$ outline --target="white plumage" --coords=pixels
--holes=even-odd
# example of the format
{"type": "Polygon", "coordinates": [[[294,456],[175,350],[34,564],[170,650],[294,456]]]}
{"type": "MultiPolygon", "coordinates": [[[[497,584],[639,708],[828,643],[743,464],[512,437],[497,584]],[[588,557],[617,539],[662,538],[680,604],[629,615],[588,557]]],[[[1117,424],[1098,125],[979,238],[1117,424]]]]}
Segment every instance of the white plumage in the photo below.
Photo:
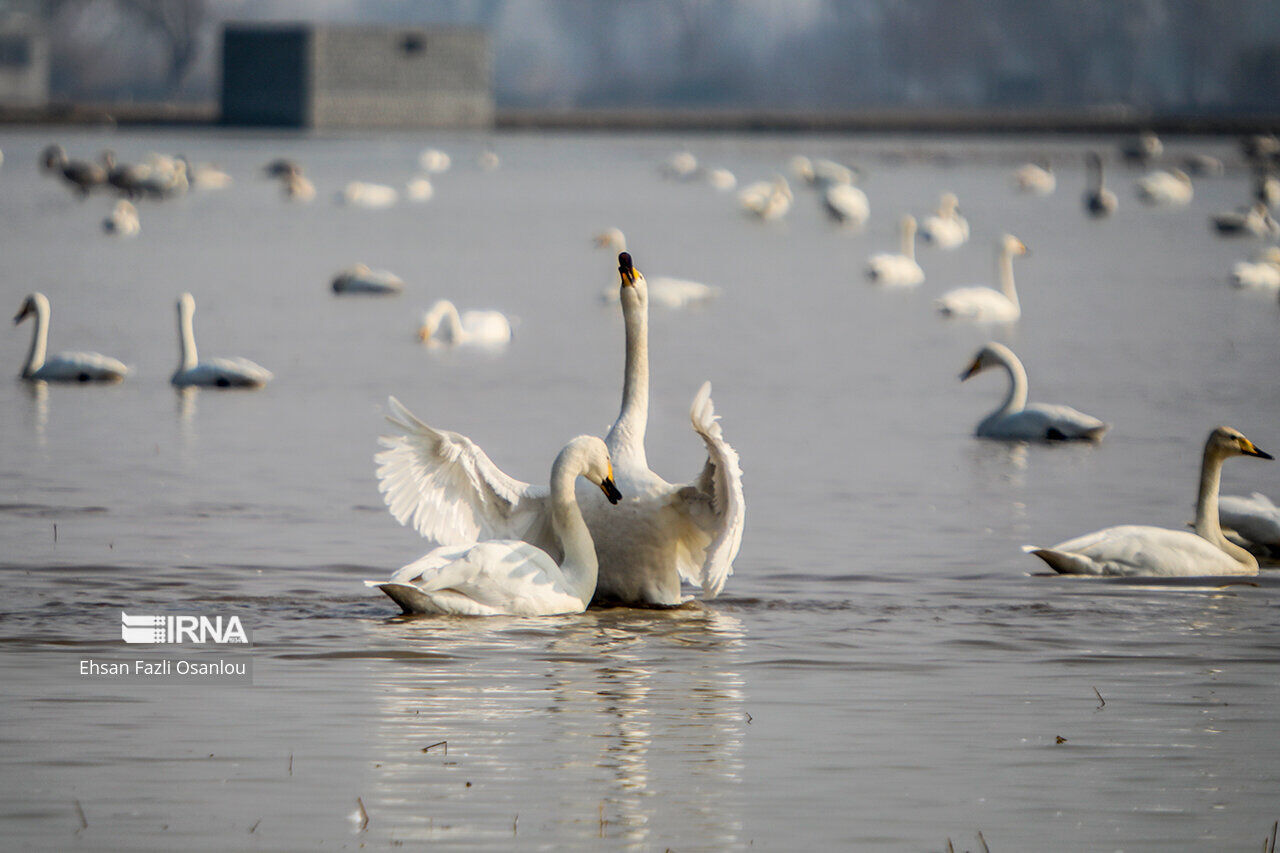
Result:
{"type": "Polygon", "coordinates": [[[968,222],[959,212],[958,198],[952,193],[948,192],[941,195],[938,209],[935,213],[923,219],[920,234],[925,241],[941,249],[952,249],[961,246],[969,239],[970,231],[968,222]]]}
{"type": "Polygon", "coordinates": [[[1013,178],[1016,188],[1022,192],[1036,195],[1045,196],[1053,193],[1056,188],[1056,178],[1049,164],[1040,165],[1035,163],[1026,163],[1014,170],[1013,178]]]}
{"type": "Polygon", "coordinates": [[[237,357],[207,359],[199,362],[194,335],[193,319],[195,307],[194,299],[190,293],[183,293],[177,303],[180,352],[180,365],[171,378],[171,384],[180,387],[196,386],[252,388],[261,387],[273,378],[272,373],[249,359],[237,357]]]}
{"type": "Polygon", "coordinates": [[[110,235],[124,237],[136,236],[140,230],[140,223],[136,207],[129,200],[121,199],[116,202],[111,212],[104,220],[102,224],[104,231],[110,235]]]}
{"type": "Polygon", "coordinates": [[[439,299],[424,315],[418,333],[421,340],[432,346],[471,346],[485,348],[494,348],[506,345],[512,337],[510,322],[502,312],[486,310],[469,310],[460,314],[452,302],[439,299]]]}
{"type": "Polygon", "coordinates": [[[1230,283],[1239,288],[1272,290],[1280,289],[1280,247],[1272,246],[1263,249],[1250,261],[1238,261],[1233,266],[1230,283]]]}
{"type": "Polygon", "coordinates": [[[865,273],[870,280],[879,284],[896,287],[914,287],[923,282],[925,277],[923,270],[915,259],[914,247],[917,224],[913,216],[907,215],[900,220],[900,253],[878,253],[868,258],[865,273]]]}
{"type": "Polygon", "coordinates": [[[857,227],[863,225],[869,217],[870,213],[869,201],[865,193],[857,187],[847,183],[836,183],[825,188],[822,192],[823,207],[831,218],[839,223],[857,227]]]}
{"type": "Polygon", "coordinates": [[[28,316],[35,315],[35,325],[28,354],[20,373],[21,378],[34,381],[79,382],[112,382],[122,380],[129,372],[127,367],[116,359],[94,352],[64,352],[47,356],[47,342],[51,311],[50,303],[42,293],[36,292],[27,296],[14,320],[15,324],[22,322],[28,316]]]}
{"type": "Polygon", "coordinates": [[[1154,170],[1136,181],[1136,188],[1139,199],[1148,205],[1159,206],[1183,206],[1189,203],[1193,196],[1193,189],[1190,177],[1183,170],[1173,169],[1168,171],[1162,170],[1154,170]]]}
{"type": "Polygon", "coordinates": [[[748,186],[739,192],[738,197],[740,205],[745,212],[764,221],[770,221],[782,218],[791,209],[793,194],[789,185],[782,176],[777,176],[771,181],[759,181],[748,186]]]}
{"type": "Polygon", "coordinates": [[[347,184],[339,196],[339,201],[346,205],[371,209],[382,209],[394,205],[398,200],[399,195],[396,189],[390,186],[362,181],[352,181],[347,184]]]}
{"type": "Polygon", "coordinates": [[[358,263],[335,274],[331,282],[331,288],[336,293],[383,295],[397,294],[403,290],[404,282],[400,277],[385,269],[373,269],[363,263],[358,263]]]}
{"type": "Polygon", "coordinates": [[[1001,288],[999,291],[986,287],[968,287],[951,290],[935,300],[934,305],[946,317],[965,319],[981,322],[1008,323],[1018,321],[1021,313],[1013,277],[1012,256],[1025,254],[1027,250],[1022,241],[1012,235],[1005,234],[998,245],[997,265],[1001,288]]]}
{"type": "Polygon", "coordinates": [[[1280,549],[1280,509],[1264,494],[1255,492],[1250,496],[1222,496],[1219,501],[1219,515],[1222,526],[1231,531],[1248,547],[1267,553],[1274,553],[1280,549]]]}
{"type": "Polygon", "coordinates": [[[1008,392],[1002,404],[978,424],[974,434],[980,437],[1015,440],[1048,441],[1071,440],[1100,440],[1108,428],[1106,423],[1068,406],[1055,404],[1027,403],[1027,377],[1022,364],[1015,354],[1006,346],[993,342],[983,346],[961,378],[962,382],[988,368],[999,367],[1005,371],[1010,381],[1008,392]]]}
{"type": "MultiPolygon", "coordinates": [[[[681,309],[713,300],[722,293],[719,287],[689,280],[669,277],[656,277],[649,285],[649,302],[670,309],[681,309]]],[[[609,248],[619,253],[627,250],[626,238],[623,232],[614,226],[595,236],[595,243],[598,247],[609,248]]],[[[601,298],[605,303],[615,304],[619,302],[619,287],[614,283],[601,291],[601,298]]]]}

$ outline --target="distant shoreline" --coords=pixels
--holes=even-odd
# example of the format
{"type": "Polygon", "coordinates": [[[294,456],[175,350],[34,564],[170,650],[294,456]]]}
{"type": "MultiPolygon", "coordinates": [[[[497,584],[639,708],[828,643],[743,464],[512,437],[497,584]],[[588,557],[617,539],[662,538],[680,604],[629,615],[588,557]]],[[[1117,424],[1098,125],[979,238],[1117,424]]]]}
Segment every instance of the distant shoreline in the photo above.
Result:
{"type": "MultiPolygon", "coordinates": [[[[493,129],[498,131],[553,130],[604,132],[708,132],[969,134],[1074,133],[1086,134],[1129,133],[1146,130],[1169,134],[1230,135],[1280,131],[1280,115],[1151,114],[1116,108],[1078,111],[1049,111],[945,109],[874,109],[827,112],[727,109],[630,109],[588,110],[498,109],[493,129]]],[[[223,127],[217,103],[127,103],[107,104],[52,104],[42,107],[0,106],[0,125],[138,126],[223,127]]],[[[378,130],[440,130],[444,127],[385,127],[378,130]]]]}

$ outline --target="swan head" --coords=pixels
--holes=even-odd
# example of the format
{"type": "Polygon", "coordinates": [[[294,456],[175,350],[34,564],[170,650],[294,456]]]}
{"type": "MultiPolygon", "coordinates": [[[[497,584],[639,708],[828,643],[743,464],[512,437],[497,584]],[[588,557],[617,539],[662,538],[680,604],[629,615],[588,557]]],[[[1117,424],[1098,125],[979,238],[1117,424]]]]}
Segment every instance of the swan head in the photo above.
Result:
{"type": "Polygon", "coordinates": [[[621,251],[626,251],[626,241],[624,233],[616,227],[612,227],[596,235],[593,239],[594,245],[598,248],[611,248],[621,251]]]}
{"type": "Polygon", "coordinates": [[[1009,348],[996,342],[989,342],[976,355],[968,367],[959,377],[962,382],[990,367],[1009,364],[1010,360],[1016,358],[1009,348]]]}
{"type": "Polygon", "coordinates": [[[43,311],[47,312],[49,305],[47,298],[42,293],[36,292],[26,297],[13,321],[15,325],[21,323],[26,317],[43,311]]]}
{"type": "Polygon", "coordinates": [[[433,337],[437,337],[447,343],[453,341],[453,330],[447,326],[442,326],[442,322],[445,316],[451,313],[457,314],[456,308],[449,300],[441,299],[436,302],[428,311],[424,313],[418,334],[420,341],[425,343],[430,342],[433,337]]]}
{"type": "Polygon", "coordinates": [[[914,235],[917,230],[917,222],[914,216],[908,214],[903,216],[900,222],[900,230],[903,234],[914,235]]]}
{"type": "Polygon", "coordinates": [[[177,308],[180,316],[189,316],[193,315],[195,308],[195,302],[193,297],[189,292],[181,294],[177,302],[177,308]]]}
{"type": "Polygon", "coordinates": [[[956,213],[959,205],[958,198],[954,193],[946,192],[940,196],[940,200],[938,212],[941,217],[950,217],[956,213]]]}
{"type": "Polygon", "coordinates": [[[1002,236],[1000,244],[1001,252],[1010,255],[1023,255],[1027,254],[1028,250],[1024,243],[1018,238],[1010,234],[1006,234],[1002,236]]]}
{"type": "Polygon", "coordinates": [[[1215,454],[1224,458],[1238,455],[1251,456],[1263,459],[1272,460],[1273,456],[1260,449],[1239,431],[1229,426],[1219,426],[1211,432],[1206,444],[1206,452],[1215,454]]]}
{"type": "Polygon", "coordinates": [[[618,266],[621,294],[624,299],[635,299],[641,304],[647,301],[647,283],[642,273],[634,267],[631,255],[627,252],[621,252],[618,257],[618,266]]]}
{"type": "Polygon", "coordinates": [[[611,504],[617,504],[622,498],[614,480],[610,456],[604,441],[597,437],[584,435],[575,438],[562,450],[556,461],[557,466],[568,465],[575,474],[583,477],[593,484],[599,487],[611,504]]]}

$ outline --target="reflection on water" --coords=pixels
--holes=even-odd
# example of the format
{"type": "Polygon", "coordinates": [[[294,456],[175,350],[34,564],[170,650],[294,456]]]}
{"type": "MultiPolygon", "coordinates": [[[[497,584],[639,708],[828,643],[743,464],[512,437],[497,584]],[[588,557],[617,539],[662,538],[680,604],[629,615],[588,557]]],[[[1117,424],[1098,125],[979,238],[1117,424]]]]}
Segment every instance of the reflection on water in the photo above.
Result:
{"type": "Polygon", "coordinates": [[[608,838],[639,849],[650,843],[654,828],[675,825],[713,847],[741,841],[740,746],[747,720],[738,659],[744,628],[737,618],[708,608],[683,608],[671,611],[594,611],[564,620],[398,618],[370,625],[370,643],[393,642],[429,647],[443,659],[394,661],[376,669],[368,693],[379,705],[376,751],[380,758],[375,791],[364,800],[372,812],[394,822],[397,838],[429,842],[451,834],[477,838],[514,834],[536,838],[608,838]]]}
{"type": "Polygon", "coordinates": [[[28,418],[30,426],[36,437],[37,446],[42,447],[47,446],[47,437],[46,433],[49,416],[48,400],[49,394],[48,383],[41,381],[22,381],[27,396],[31,402],[28,418]]]}

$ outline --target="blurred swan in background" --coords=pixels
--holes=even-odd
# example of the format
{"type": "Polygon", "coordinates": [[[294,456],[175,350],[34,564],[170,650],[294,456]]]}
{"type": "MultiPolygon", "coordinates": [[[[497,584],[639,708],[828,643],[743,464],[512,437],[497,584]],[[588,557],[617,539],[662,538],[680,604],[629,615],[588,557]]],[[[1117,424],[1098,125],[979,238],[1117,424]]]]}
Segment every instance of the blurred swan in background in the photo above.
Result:
{"type": "Polygon", "coordinates": [[[106,184],[111,160],[109,152],[104,152],[99,162],[69,159],[61,146],[52,145],[46,148],[42,156],[42,168],[59,177],[73,189],[81,199],[87,197],[91,191],[106,184]]]}
{"type": "Polygon", "coordinates": [[[791,209],[793,194],[789,185],[780,175],[770,181],[759,181],[748,186],[739,192],[738,198],[740,205],[744,211],[764,221],[771,221],[783,217],[791,209]]]}
{"type": "Polygon", "coordinates": [[[1139,199],[1148,205],[1159,206],[1183,206],[1189,203],[1193,196],[1193,189],[1190,177],[1180,169],[1158,170],[1149,173],[1136,181],[1136,189],[1139,199]]]}
{"type": "MultiPolygon", "coordinates": [[[[706,302],[717,298],[721,292],[720,288],[699,282],[669,277],[656,277],[648,288],[649,300],[653,303],[669,309],[679,309],[706,302]]],[[[594,240],[596,246],[618,252],[627,251],[626,237],[620,229],[613,227],[597,235],[594,240]]],[[[604,289],[601,293],[601,299],[607,303],[619,303],[620,291],[615,284],[604,289]]]]}
{"type": "Polygon", "coordinates": [[[959,203],[956,194],[946,192],[941,195],[937,211],[923,219],[920,234],[925,241],[941,249],[952,249],[961,246],[969,239],[970,231],[968,222],[959,212],[959,203]]]}
{"type": "Polygon", "coordinates": [[[824,209],[830,218],[842,224],[858,227],[866,222],[870,215],[869,201],[865,193],[860,188],[847,183],[832,184],[822,190],[822,200],[824,209]]]}
{"type": "Polygon", "coordinates": [[[663,163],[660,170],[664,176],[678,180],[687,180],[693,178],[698,173],[698,162],[696,156],[688,151],[681,151],[671,154],[663,163]]]}
{"type": "Polygon", "coordinates": [[[1057,572],[1065,574],[1128,576],[1133,577],[1176,576],[1255,575],[1259,571],[1255,556],[1224,537],[1219,516],[1219,493],[1221,470],[1224,460],[1232,456],[1246,455],[1266,459],[1274,458],[1260,450],[1239,431],[1226,426],[1213,429],[1206,443],[1202,463],[1194,532],[1150,526],[1128,525],[1107,528],[1046,548],[1025,546],[1023,550],[1041,558],[1057,572]]]}
{"type": "Polygon", "coordinates": [[[394,205],[398,200],[398,192],[390,186],[362,181],[352,181],[347,184],[339,195],[339,199],[344,205],[373,209],[382,209],[394,205]]]}
{"type": "Polygon", "coordinates": [[[914,247],[917,224],[913,216],[905,214],[900,221],[899,227],[900,239],[900,253],[880,253],[870,256],[865,271],[868,278],[877,283],[896,287],[916,286],[923,282],[925,277],[923,270],[916,261],[914,247]]]}
{"type": "Polygon", "coordinates": [[[191,293],[183,293],[177,301],[180,359],[180,365],[171,377],[171,383],[179,387],[200,386],[253,388],[262,387],[273,378],[272,373],[249,359],[238,357],[209,359],[199,362],[195,340],[193,320],[195,303],[191,293]]]}
{"type": "Polygon", "coordinates": [[[935,300],[934,305],[944,316],[984,322],[1008,323],[1018,320],[1021,313],[1014,283],[1012,260],[1013,256],[1026,254],[1026,246],[1016,236],[1005,234],[998,245],[997,267],[1000,284],[1000,291],[985,287],[965,287],[952,290],[935,300]]]}
{"type": "Polygon", "coordinates": [[[737,184],[736,178],[732,172],[725,168],[713,168],[707,172],[707,183],[718,191],[725,192],[733,190],[737,184]]]}
{"type": "Polygon", "coordinates": [[[425,202],[430,200],[434,194],[434,188],[430,180],[424,176],[417,176],[409,181],[406,186],[405,194],[407,199],[414,202],[425,202]]]}
{"type": "Polygon", "coordinates": [[[1116,195],[1105,187],[1102,159],[1098,153],[1091,151],[1086,154],[1088,174],[1088,188],[1084,197],[1084,203],[1086,211],[1095,218],[1103,218],[1109,216],[1116,210],[1118,203],[1116,195]]]}
{"type": "Polygon", "coordinates": [[[140,230],[140,223],[136,207],[129,201],[125,199],[118,199],[111,212],[103,221],[102,225],[105,232],[113,236],[129,237],[137,235],[140,230]]]}
{"type": "Polygon", "coordinates": [[[20,373],[21,379],[37,381],[76,382],[112,382],[122,380],[129,372],[127,367],[116,359],[95,352],[65,352],[47,356],[47,343],[51,312],[50,302],[42,293],[34,292],[26,297],[14,319],[15,324],[21,323],[26,317],[34,315],[35,321],[30,347],[20,373]]]}
{"type": "Polygon", "coordinates": [[[1013,174],[1014,184],[1019,191],[1026,193],[1043,196],[1052,194],[1056,187],[1056,179],[1051,166],[1045,161],[1043,164],[1033,163],[1027,163],[1017,168],[1013,174]]]}
{"type": "Polygon", "coordinates": [[[1250,289],[1280,289],[1280,247],[1270,246],[1263,249],[1250,261],[1239,261],[1234,264],[1230,280],[1235,287],[1250,289]]]}
{"type": "Polygon", "coordinates": [[[336,293],[349,293],[379,295],[388,295],[402,292],[405,283],[400,277],[385,269],[373,269],[363,263],[358,263],[339,272],[331,281],[331,288],[336,293]]]}
{"type": "Polygon", "coordinates": [[[1121,144],[1121,154],[1126,161],[1142,165],[1159,158],[1163,152],[1163,144],[1157,135],[1151,131],[1143,131],[1133,138],[1128,140],[1121,144]]]}
{"type": "MultiPolygon", "coordinates": [[[[575,479],[580,476],[599,487],[611,505],[623,498],[615,484],[608,451],[601,438],[580,435],[562,449],[552,465],[548,489],[526,489],[548,505],[550,534],[556,556],[517,538],[439,547],[395,573],[388,582],[365,581],[366,585],[378,587],[408,612],[480,616],[498,615],[541,616],[583,612],[596,590],[599,565],[592,537],[575,496],[575,479]]],[[[407,425],[428,430],[391,397],[390,406],[399,417],[410,419],[407,425]]]]}
{"type": "Polygon", "coordinates": [[[501,162],[498,154],[491,150],[486,150],[477,155],[476,164],[483,171],[489,172],[497,170],[500,166],[501,162]]]}
{"type": "Polygon", "coordinates": [[[499,347],[506,345],[511,339],[511,324],[505,315],[497,311],[485,311],[469,310],[460,314],[452,302],[443,299],[437,301],[423,316],[418,332],[419,340],[434,346],[456,346],[499,347]]]}
{"type": "Polygon", "coordinates": [[[1217,233],[1227,236],[1280,236],[1280,224],[1271,216],[1266,204],[1260,201],[1244,209],[1216,214],[1211,217],[1211,221],[1217,233]]]}
{"type": "Polygon", "coordinates": [[[451,167],[451,157],[443,151],[433,148],[429,148],[422,151],[419,156],[419,165],[422,170],[430,174],[444,173],[451,167]]]}
{"type": "Polygon", "coordinates": [[[1222,496],[1219,501],[1219,519],[1228,537],[1252,552],[1270,556],[1280,555],[1280,509],[1264,494],[1255,492],[1250,496],[1222,496]]]}
{"type": "Polygon", "coordinates": [[[1068,406],[1055,404],[1027,403],[1028,383],[1024,367],[1012,350],[1002,344],[991,342],[983,347],[960,378],[964,381],[984,370],[994,367],[1003,368],[1010,380],[1008,392],[1002,404],[978,424],[974,435],[988,438],[1037,441],[1100,440],[1108,429],[1106,423],[1068,406]]]}

